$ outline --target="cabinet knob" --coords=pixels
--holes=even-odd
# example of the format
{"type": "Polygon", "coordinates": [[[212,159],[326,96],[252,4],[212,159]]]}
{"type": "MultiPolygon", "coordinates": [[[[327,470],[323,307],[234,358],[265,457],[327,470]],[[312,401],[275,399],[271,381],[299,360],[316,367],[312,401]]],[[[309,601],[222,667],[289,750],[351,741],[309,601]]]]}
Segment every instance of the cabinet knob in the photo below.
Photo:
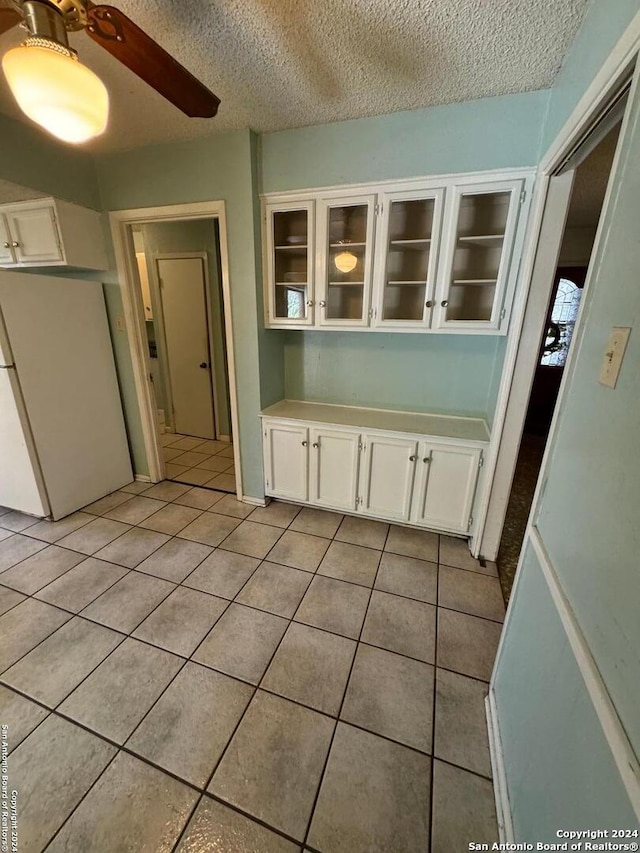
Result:
{"type": "Polygon", "coordinates": [[[431,308],[433,306],[433,302],[432,300],[428,300],[424,303],[427,308],[431,308]]]}
{"type": "Polygon", "coordinates": [[[417,458],[417,456],[416,455],[412,455],[409,457],[409,461],[415,462],[417,458]]]}
{"type": "Polygon", "coordinates": [[[315,442],[314,442],[312,446],[317,449],[318,447],[319,449],[319,443],[315,442]]]}
{"type": "Polygon", "coordinates": [[[306,304],[308,307],[312,307],[314,303],[313,300],[308,300],[306,303],[306,304]]]}
{"type": "Polygon", "coordinates": [[[301,442],[303,447],[307,447],[308,445],[308,441],[304,440],[301,442]]]}
{"type": "Polygon", "coordinates": [[[324,308],[326,305],[326,301],[322,300],[318,303],[320,307],[324,308]]]}
{"type": "Polygon", "coordinates": [[[424,457],[423,459],[423,463],[426,464],[430,463],[431,459],[431,457],[424,457]]]}
{"type": "Polygon", "coordinates": [[[12,241],[12,245],[14,248],[18,248],[19,246],[19,242],[17,241],[12,241]]]}
{"type": "Polygon", "coordinates": [[[10,243],[8,242],[4,242],[4,248],[10,248],[10,243]]]}
{"type": "Polygon", "coordinates": [[[441,306],[443,307],[447,307],[449,305],[449,301],[448,300],[444,300],[441,302],[441,306]]]}

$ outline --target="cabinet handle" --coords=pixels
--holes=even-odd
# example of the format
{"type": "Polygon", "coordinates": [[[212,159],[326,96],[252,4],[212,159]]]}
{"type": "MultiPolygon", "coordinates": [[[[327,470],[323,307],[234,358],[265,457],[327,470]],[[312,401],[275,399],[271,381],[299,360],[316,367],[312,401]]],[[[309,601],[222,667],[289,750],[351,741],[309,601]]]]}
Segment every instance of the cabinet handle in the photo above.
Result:
{"type": "Polygon", "coordinates": [[[427,300],[425,304],[425,305],[427,308],[431,308],[433,305],[433,301],[431,300],[427,300]]]}
{"type": "Polygon", "coordinates": [[[423,459],[423,463],[426,464],[430,463],[431,459],[431,457],[424,457],[423,459]]]}
{"type": "Polygon", "coordinates": [[[412,455],[409,457],[409,461],[415,462],[417,458],[417,456],[416,455],[412,455]]]}
{"type": "Polygon", "coordinates": [[[448,300],[444,300],[441,302],[441,306],[443,307],[447,307],[449,305],[449,301],[448,300]]]}
{"type": "Polygon", "coordinates": [[[302,446],[305,447],[309,446],[308,445],[308,441],[304,440],[302,442],[302,446]]]}
{"type": "Polygon", "coordinates": [[[306,303],[308,307],[312,307],[314,303],[313,300],[308,300],[306,303]]]}
{"type": "Polygon", "coordinates": [[[17,241],[12,241],[12,245],[14,248],[18,248],[19,246],[19,242],[17,241]]]}
{"type": "Polygon", "coordinates": [[[319,443],[315,442],[314,442],[312,446],[317,449],[318,447],[319,449],[319,443]]]}
{"type": "Polygon", "coordinates": [[[322,300],[318,303],[320,307],[324,308],[326,305],[326,301],[322,300]]]}

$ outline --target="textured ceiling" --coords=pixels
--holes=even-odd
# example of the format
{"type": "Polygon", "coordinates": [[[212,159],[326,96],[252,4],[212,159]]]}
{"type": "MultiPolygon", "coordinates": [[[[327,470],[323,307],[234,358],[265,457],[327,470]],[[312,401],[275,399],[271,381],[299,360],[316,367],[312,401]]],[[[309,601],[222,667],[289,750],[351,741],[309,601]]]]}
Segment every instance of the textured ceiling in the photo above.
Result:
{"type": "MultiPolygon", "coordinates": [[[[223,100],[215,119],[188,119],[81,33],[71,37],[81,59],[103,78],[111,93],[112,113],[108,132],[91,146],[98,150],[112,150],[248,127],[262,132],[389,113],[396,111],[550,87],[583,19],[588,0],[289,0],[113,0],[116,4],[223,100]]],[[[0,83],[0,111],[18,115],[3,79],[0,83]]],[[[21,40],[21,31],[17,28],[0,38],[0,53],[21,40]]]]}
{"type": "Polygon", "coordinates": [[[44,193],[4,180],[0,180],[0,204],[30,200],[36,198],[44,197],[44,193]]]}

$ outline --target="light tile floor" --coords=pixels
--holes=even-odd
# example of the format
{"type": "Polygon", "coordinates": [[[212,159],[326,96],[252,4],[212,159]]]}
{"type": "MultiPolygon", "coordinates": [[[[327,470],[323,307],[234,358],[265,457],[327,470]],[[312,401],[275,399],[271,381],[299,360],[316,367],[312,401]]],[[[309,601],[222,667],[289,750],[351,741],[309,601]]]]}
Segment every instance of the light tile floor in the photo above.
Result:
{"type": "Polygon", "coordinates": [[[201,438],[173,433],[164,433],[161,437],[166,468],[166,475],[169,480],[235,494],[236,488],[233,447],[232,443],[215,440],[206,440],[201,438]]]}
{"type": "Polygon", "coordinates": [[[468,843],[498,840],[484,705],[504,612],[495,565],[475,562],[462,541],[378,522],[279,503],[254,509],[219,491],[166,482],[142,490],[137,482],[54,524],[0,509],[0,636],[0,721],[8,726],[9,786],[17,789],[21,851],[230,851],[320,851],[324,853],[451,853],[468,849],[468,843]]]}

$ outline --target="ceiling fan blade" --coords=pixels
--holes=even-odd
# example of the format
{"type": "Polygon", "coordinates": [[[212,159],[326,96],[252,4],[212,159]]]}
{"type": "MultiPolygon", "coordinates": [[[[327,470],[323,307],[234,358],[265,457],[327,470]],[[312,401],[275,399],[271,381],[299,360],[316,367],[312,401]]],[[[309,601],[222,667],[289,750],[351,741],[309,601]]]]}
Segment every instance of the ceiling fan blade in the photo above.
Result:
{"type": "Polygon", "coordinates": [[[7,5],[0,4],[0,35],[9,30],[21,22],[22,16],[18,10],[11,4],[7,5]]]}
{"type": "Polygon", "coordinates": [[[113,6],[89,4],[87,8],[88,14],[87,32],[90,37],[189,117],[212,117],[216,115],[220,100],[198,80],[124,14],[113,6]]]}

